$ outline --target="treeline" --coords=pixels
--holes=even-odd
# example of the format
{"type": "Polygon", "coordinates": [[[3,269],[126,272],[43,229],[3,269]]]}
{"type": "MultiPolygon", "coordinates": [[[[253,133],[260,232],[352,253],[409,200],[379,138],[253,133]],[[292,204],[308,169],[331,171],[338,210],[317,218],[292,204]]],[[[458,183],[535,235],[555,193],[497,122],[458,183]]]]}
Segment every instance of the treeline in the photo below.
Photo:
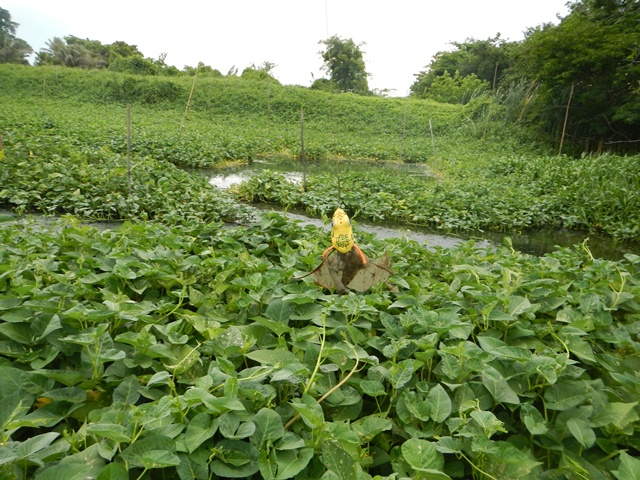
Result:
{"type": "Polygon", "coordinates": [[[640,3],[636,0],[580,0],[570,4],[570,13],[556,25],[548,24],[529,29],[523,42],[506,42],[498,36],[484,40],[469,39],[465,42],[453,44],[455,48],[449,52],[439,52],[417,77],[411,88],[412,96],[452,103],[474,103],[488,115],[501,116],[504,121],[526,124],[563,142],[575,151],[600,151],[637,152],[640,148],[640,27],[640,3]]]}
{"type": "MultiPolygon", "coordinates": [[[[498,35],[485,40],[470,39],[453,43],[454,49],[437,53],[423,70],[416,74],[411,89],[411,97],[431,99],[443,103],[468,104],[472,120],[487,125],[491,122],[523,126],[534,136],[556,144],[559,153],[573,153],[609,151],[632,153],[640,151],[640,5],[637,0],[577,0],[569,5],[571,12],[556,25],[550,23],[528,29],[524,41],[507,42],[498,35]]],[[[125,73],[160,76],[200,75],[207,76],[224,76],[221,72],[208,65],[186,66],[181,70],[165,63],[166,53],[157,59],[147,58],[134,46],[121,41],[106,45],[98,41],[68,36],[50,40],[45,48],[35,54],[35,65],[61,65],[69,67],[100,68],[125,73]]],[[[361,45],[335,36],[321,42],[326,48],[321,54],[328,79],[317,79],[310,88],[330,91],[370,95],[361,45]]],[[[0,63],[27,63],[26,58],[32,51],[28,44],[14,36],[17,25],[12,21],[9,12],[0,8],[0,63]]],[[[263,65],[246,68],[240,75],[245,78],[277,82],[271,74],[273,64],[265,61],[263,65]]],[[[238,75],[235,66],[225,75],[238,75]]]]}

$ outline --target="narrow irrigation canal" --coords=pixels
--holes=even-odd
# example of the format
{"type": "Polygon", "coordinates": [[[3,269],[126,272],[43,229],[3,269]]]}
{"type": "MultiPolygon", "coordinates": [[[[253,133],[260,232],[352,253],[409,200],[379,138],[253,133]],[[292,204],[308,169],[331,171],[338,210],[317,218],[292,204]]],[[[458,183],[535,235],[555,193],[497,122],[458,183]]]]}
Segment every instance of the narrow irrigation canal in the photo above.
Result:
{"type": "MultiPolygon", "coordinates": [[[[505,237],[509,237],[515,249],[530,254],[541,255],[554,250],[556,246],[567,247],[585,242],[594,257],[618,260],[628,253],[640,254],[640,244],[615,242],[611,237],[594,235],[584,232],[562,229],[531,230],[517,233],[507,233],[484,231],[466,231],[453,234],[443,234],[442,232],[424,227],[400,225],[389,222],[374,223],[363,220],[357,220],[357,228],[382,238],[406,237],[429,247],[451,247],[461,242],[472,239],[482,244],[502,244],[505,237]]],[[[333,173],[337,170],[335,162],[308,162],[306,172],[302,171],[300,161],[255,161],[250,164],[215,170],[192,170],[206,177],[211,185],[224,189],[243,182],[265,170],[282,172],[288,180],[295,183],[302,183],[304,174],[325,173],[333,173]]],[[[396,174],[431,177],[431,171],[423,165],[382,162],[362,162],[348,161],[338,165],[338,169],[347,169],[352,172],[380,169],[396,174]]],[[[279,205],[257,205],[257,208],[281,212],[291,219],[323,227],[323,223],[320,219],[309,217],[302,212],[290,209],[286,211],[279,205]]]]}

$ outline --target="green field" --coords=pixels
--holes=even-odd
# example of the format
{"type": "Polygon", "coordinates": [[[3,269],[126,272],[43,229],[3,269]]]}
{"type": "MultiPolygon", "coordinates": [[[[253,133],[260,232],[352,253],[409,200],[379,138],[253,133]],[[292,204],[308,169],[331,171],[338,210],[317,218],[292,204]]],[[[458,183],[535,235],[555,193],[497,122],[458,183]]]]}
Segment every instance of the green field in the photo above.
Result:
{"type": "Polygon", "coordinates": [[[640,469],[640,382],[640,256],[629,254],[620,262],[593,258],[587,242],[539,257],[523,254],[510,247],[481,248],[473,242],[433,251],[405,239],[377,240],[356,230],[361,248],[372,258],[387,250],[394,267],[393,291],[381,285],[364,294],[337,295],[298,278],[317,266],[330,240],[324,231],[272,214],[259,215],[240,199],[301,206],[316,216],[330,215],[338,203],[336,176],[340,176],[342,205],[362,217],[454,230],[483,228],[509,232],[538,227],[568,227],[621,239],[637,239],[639,228],[640,158],[611,156],[556,157],[541,139],[528,138],[526,129],[468,108],[426,101],[340,95],[235,78],[199,78],[189,102],[193,78],[164,79],[126,76],[110,72],[0,65],[0,208],[0,268],[0,479],[213,479],[217,478],[320,479],[634,479],[640,469]],[[336,159],[336,174],[311,176],[306,192],[274,173],[251,179],[233,192],[221,192],[185,168],[222,166],[230,162],[299,157],[301,107],[305,118],[305,151],[310,158],[336,159]],[[416,179],[349,172],[349,159],[415,162],[427,165],[435,176],[416,179]],[[84,220],[121,220],[121,226],[102,230],[83,224],[84,220]],[[131,105],[131,171],[127,166],[127,109],[131,105]],[[18,215],[38,212],[56,216],[48,222],[18,215]]]}

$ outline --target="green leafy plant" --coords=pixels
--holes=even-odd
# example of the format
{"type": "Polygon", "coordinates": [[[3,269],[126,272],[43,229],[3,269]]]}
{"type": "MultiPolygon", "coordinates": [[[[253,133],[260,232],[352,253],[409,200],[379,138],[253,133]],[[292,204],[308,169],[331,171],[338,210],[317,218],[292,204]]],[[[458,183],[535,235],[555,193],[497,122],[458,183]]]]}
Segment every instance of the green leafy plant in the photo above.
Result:
{"type": "Polygon", "coordinates": [[[450,250],[428,251],[409,241],[361,242],[364,249],[388,249],[397,272],[398,293],[380,290],[364,295],[337,296],[292,278],[316,262],[326,241],[321,231],[291,223],[277,215],[267,215],[257,226],[225,230],[197,222],[174,226],[126,223],[115,230],[100,231],[67,218],[51,225],[3,220],[0,229],[4,249],[0,254],[0,421],[4,452],[0,467],[5,478],[146,477],[156,470],[167,478],[354,478],[528,478],[541,475],[606,477],[613,470],[620,479],[634,468],[638,417],[636,366],[640,258],[632,255],[620,263],[593,259],[582,249],[564,249],[540,258],[520,254],[508,248],[481,250],[471,242],[450,250]]]}

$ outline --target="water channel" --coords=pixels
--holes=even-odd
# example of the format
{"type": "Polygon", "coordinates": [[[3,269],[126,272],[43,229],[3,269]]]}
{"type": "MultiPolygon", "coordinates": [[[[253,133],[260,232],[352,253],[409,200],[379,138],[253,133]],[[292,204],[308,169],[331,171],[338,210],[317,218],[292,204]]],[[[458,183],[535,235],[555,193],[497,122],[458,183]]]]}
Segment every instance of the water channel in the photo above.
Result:
{"type": "MultiPolygon", "coordinates": [[[[407,237],[429,247],[451,247],[460,242],[472,239],[481,245],[502,244],[505,237],[511,238],[513,247],[520,251],[536,255],[542,255],[552,251],[558,246],[567,247],[582,243],[587,239],[588,248],[595,257],[619,260],[627,253],[640,254],[640,244],[617,242],[610,237],[563,229],[532,230],[508,234],[498,232],[476,231],[467,231],[448,234],[424,227],[400,225],[389,222],[375,223],[360,219],[357,223],[357,227],[380,238],[407,237]]],[[[200,170],[194,171],[206,177],[210,184],[222,189],[226,189],[235,184],[239,184],[264,170],[277,171],[283,173],[288,180],[295,183],[302,183],[303,171],[299,161],[255,161],[250,164],[210,170],[200,170]]],[[[369,162],[346,161],[340,162],[339,169],[352,172],[372,170],[372,168],[383,169],[394,175],[432,176],[429,168],[423,165],[385,162],[369,162]]],[[[288,209],[285,213],[279,205],[260,205],[259,208],[282,212],[290,219],[323,227],[322,220],[306,216],[304,212],[288,209]]],[[[322,173],[335,171],[336,166],[335,162],[315,162],[307,162],[306,174],[322,173]]],[[[329,226],[323,225],[328,230],[329,226]]]]}

